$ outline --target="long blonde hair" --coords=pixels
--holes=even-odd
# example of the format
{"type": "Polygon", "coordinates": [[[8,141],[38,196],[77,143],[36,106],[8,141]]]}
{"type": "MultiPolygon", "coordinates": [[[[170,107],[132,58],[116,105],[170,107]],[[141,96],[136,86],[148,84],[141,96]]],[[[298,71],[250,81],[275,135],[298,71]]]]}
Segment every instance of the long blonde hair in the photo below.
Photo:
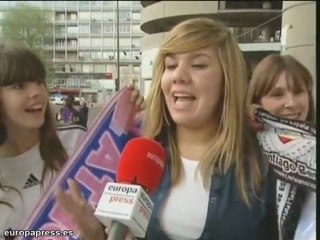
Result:
{"type": "MultiPolygon", "coordinates": [[[[21,82],[30,81],[41,81],[46,87],[46,73],[44,64],[39,57],[26,46],[19,43],[2,40],[0,43],[0,88],[6,86],[21,82]]],[[[45,113],[45,120],[40,129],[40,154],[44,162],[44,168],[42,174],[41,182],[43,183],[44,177],[46,173],[59,170],[67,159],[67,154],[60,140],[57,135],[56,130],[55,122],[51,113],[50,105],[48,100],[45,113]]],[[[0,145],[6,141],[7,135],[6,127],[3,122],[0,113],[0,145]]],[[[0,189],[4,191],[8,191],[15,188],[8,186],[4,186],[0,181],[0,189]]],[[[0,201],[0,203],[11,206],[10,203],[0,201]]],[[[0,111],[1,109],[1,100],[0,102],[0,111]]]]}
{"type": "Polygon", "coordinates": [[[247,105],[249,108],[250,104],[260,104],[261,98],[269,93],[269,92],[276,83],[281,73],[285,72],[287,77],[287,81],[290,81],[291,86],[295,89],[300,90],[304,85],[307,90],[309,98],[309,112],[306,120],[311,122],[315,125],[315,108],[312,93],[313,85],[313,81],[311,73],[309,72],[307,68],[293,57],[289,55],[271,54],[260,61],[255,68],[252,75],[249,86],[247,98],[247,105]]]}
{"type": "Polygon", "coordinates": [[[232,166],[235,166],[235,176],[237,180],[238,188],[245,203],[249,205],[248,189],[246,177],[245,165],[249,164],[249,172],[253,189],[258,190],[262,179],[262,175],[257,159],[255,145],[255,139],[247,132],[245,113],[245,97],[247,86],[246,66],[241,52],[236,41],[229,30],[222,23],[206,18],[195,18],[180,23],[171,30],[167,38],[160,47],[158,55],[156,59],[153,71],[153,79],[148,97],[146,101],[147,106],[145,119],[143,123],[143,132],[146,137],[157,139],[165,139],[168,144],[171,161],[171,175],[172,185],[177,184],[181,178],[181,167],[180,156],[175,138],[175,125],[167,109],[161,87],[161,80],[164,69],[164,65],[165,57],[170,54],[188,52],[211,46],[217,47],[218,51],[218,55],[222,69],[224,82],[224,88],[221,101],[223,103],[221,107],[221,113],[218,131],[211,147],[200,162],[199,168],[203,179],[204,186],[207,188],[211,177],[214,173],[214,168],[219,167],[220,171],[225,174],[232,166]]]}

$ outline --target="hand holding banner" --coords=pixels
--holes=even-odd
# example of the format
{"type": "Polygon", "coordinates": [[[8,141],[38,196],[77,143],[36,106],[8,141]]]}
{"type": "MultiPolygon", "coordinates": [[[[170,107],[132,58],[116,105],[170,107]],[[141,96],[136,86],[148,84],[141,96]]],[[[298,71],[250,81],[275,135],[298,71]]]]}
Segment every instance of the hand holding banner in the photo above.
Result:
{"type": "MultiPolygon", "coordinates": [[[[120,154],[127,141],[136,136],[137,132],[137,128],[133,123],[135,113],[134,108],[134,104],[130,102],[131,91],[125,88],[117,93],[108,103],[97,118],[81,143],[78,148],[65,164],[46,193],[39,202],[36,208],[23,229],[30,231],[49,230],[63,231],[72,229],[76,233],[73,225],[71,221],[57,204],[53,195],[54,192],[59,185],[63,189],[67,189],[67,178],[75,179],[78,183],[81,192],[89,204],[95,208],[106,184],[115,180],[115,174],[120,154]],[[135,130],[132,133],[131,128],[135,130]]],[[[59,239],[69,240],[78,239],[77,233],[75,236],[60,236],[59,239]]],[[[24,238],[20,237],[17,239],[35,239],[33,235],[24,238]]],[[[52,236],[47,236],[40,239],[52,239],[52,236]]]]}
{"type": "Polygon", "coordinates": [[[272,166],[278,178],[284,181],[305,187],[312,191],[316,191],[316,131],[315,127],[308,123],[299,121],[280,118],[276,117],[261,109],[257,109],[256,114],[258,118],[264,125],[264,130],[256,134],[258,138],[263,152],[267,155],[269,162],[272,166]]]}

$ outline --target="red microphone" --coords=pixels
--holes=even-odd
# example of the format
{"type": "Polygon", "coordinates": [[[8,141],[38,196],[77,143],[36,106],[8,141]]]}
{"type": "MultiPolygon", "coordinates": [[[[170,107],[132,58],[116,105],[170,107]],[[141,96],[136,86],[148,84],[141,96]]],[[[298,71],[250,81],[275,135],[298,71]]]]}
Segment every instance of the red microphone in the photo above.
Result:
{"type": "Polygon", "coordinates": [[[145,191],[149,193],[149,194],[154,192],[159,184],[164,170],[165,162],[165,151],[161,145],[156,141],[140,137],[133,139],[129,141],[122,151],[120,160],[118,166],[116,177],[116,182],[121,183],[137,184],[143,187],[145,191]]]}
{"type": "Polygon", "coordinates": [[[160,183],[164,171],[165,163],[165,150],[159,143],[153,140],[141,137],[138,137],[128,141],[121,154],[116,175],[116,183],[109,182],[106,186],[95,211],[95,214],[99,220],[107,226],[111,225],[107,240],[120,240],[125,238],[125,235],[129,228],[132,234],[136,237],[144,238],[151,215],[153,204],[147,193],[153,193],[157,188],[160,183]]]}

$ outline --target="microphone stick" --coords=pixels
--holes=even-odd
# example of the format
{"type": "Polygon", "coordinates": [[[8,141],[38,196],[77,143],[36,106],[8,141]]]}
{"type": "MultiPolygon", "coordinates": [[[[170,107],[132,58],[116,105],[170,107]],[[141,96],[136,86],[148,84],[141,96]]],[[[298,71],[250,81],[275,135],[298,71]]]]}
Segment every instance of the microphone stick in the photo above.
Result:
{"type": "Polygon", "coordinates": [[[110,227],[110,231],[109,231],[107,240],[120,240],[125,239],[126,233],[127,235],[128,227],[124,224],[123,223],[116,221],[112,221],[110,227]]]}

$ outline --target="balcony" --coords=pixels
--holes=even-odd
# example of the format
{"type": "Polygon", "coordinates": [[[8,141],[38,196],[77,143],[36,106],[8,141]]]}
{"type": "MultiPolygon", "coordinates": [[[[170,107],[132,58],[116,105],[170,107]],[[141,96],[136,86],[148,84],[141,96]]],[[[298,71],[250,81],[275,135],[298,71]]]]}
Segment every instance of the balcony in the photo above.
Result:
{"type": "Polygon", "coordinates": [[[67,32],[67,38],[77,38],[77,32],[67,32]]]}
{"type": "Polygon", "coordinates": [[[102,46],[101,48],[101,44],[98,45],[92,44],[90,46],[91,51],[92,50],[101,50],[102,46]]]}
{"type": "Polygon", "coordinates": [[[79,50],[89,50],[90,48],[90,46],[86,45],[87,46],[80,45],[79,48],[79,50]]]}
{"type": "Polygon", "coordinates": [[[65,51],[66,47],[65,45],[55,45],[55,50],[58,51],[65,51]]]}
{"type": "Polygon", "coordinates": [[[237,39],[238,43],[263,43],[276,42],[280,42],[280,33],[281,35],[280,27],[274,27],[271,25],[262,27],[258,28],[250,27],[232,28],[229,28],[229,29],[235,37],[237,39]]]}
{"type": "Polygon", "coordinates": [[[61,17],[56,17],[55,19],[55,23],[58,24],[65,24],[65,18],[61,17]]]}
{"type": "Polygon", "coordinates": [[[70,52],[71,51],[77,51],[78,48],[77,45],[67,45],[67,46],[66,50],[70,52]]]}
{"type": "Polygon", "coordinates": [[[141,5],[144,7],[146,7],[153,4],[157,2],[160,2],[158,1],[140,1],[141,5]]]}
{"type": "Polygon", "coordinates": [[[169,31],[175,25],[184,20],[194,17],[205,17],[217,19],[226,23],[227,26],[234,27],[242,27],[240,26],[254,27],[266,22],[274,18],[272,22],[275,25],[281,25],[281,16],[282,10],[277,8],[266,9],[264,8],[227,8],[226,4],[223,6],[222,2],[230,2],[228,1],[219,1],[219,5],[217,1],[210,1],[200,2],[196,1],[184,2],[182,9],[181,3],[177,1],[157,1],[151,5],[142,9],[140,21],[142,30],[147,33],[151,34],[169,31]]]}
{"type": "Polygon", "coordinates": [[[55,38],[57,38],[62,39],[60,38],[64,39],[65,37],[65,31],[57,31],[56,29],[55,34],[55,38]]]}
{"type": "Polygon", "coordinates": [[[248,27],[236,28],[228,28],[233,34],[237,40],[239,44],[240,49],[245,52],[249,52],[274,51],[280,51],[281,49],[280,38],[281,30],[271,26],[273,25],[270,25],[259,28],[252,28],[248,27]]]}
{"type": "Polygon", "coordinates": [[[157,1],[151,5],[142,9],[140,18],[141,28],[143,31],[150,34],[168,31],[171,28],[178,23],[191,17],[204,17],[213,16],[217,13],[218,9],[218,1],[185,1],[182,8],[181,2],[177,1],[157,1]]]}
{"type": "Polygon", "coordinates": [[[67,25],[77,25],[77,19],[67,19],[66,22],[67,25]]]}
{"type": "Polygon", "coordinates": [[[282,1],[219,1],[219,9],[222,10],[238,10],[253,9],[258,10],[256,9],[273,10],[282,10],[282,1]]]}
{"type": "MultiPolygon", "coordinates": [[[[268,21],[273,18],[276,18],[277,16],[281,16],[282,10],[282,1],[219,1],[218,10],[218,16],[222,21],[226,22],[228,26],[236,27],[237,26],[256,26],[268,21]]],[[[281,17],[277,18],[279,19],[275,19],[276,23],[281,25],[281,17]]]]}
{"type": "Polygon", "coordinates": [[[281,50],[281,46],[280,42],[267,42],[263,43],[240,43],[239,46],[241,50],[241,51],[246,52],[254,52],[273,51],[280,52],[281,50]]]}

